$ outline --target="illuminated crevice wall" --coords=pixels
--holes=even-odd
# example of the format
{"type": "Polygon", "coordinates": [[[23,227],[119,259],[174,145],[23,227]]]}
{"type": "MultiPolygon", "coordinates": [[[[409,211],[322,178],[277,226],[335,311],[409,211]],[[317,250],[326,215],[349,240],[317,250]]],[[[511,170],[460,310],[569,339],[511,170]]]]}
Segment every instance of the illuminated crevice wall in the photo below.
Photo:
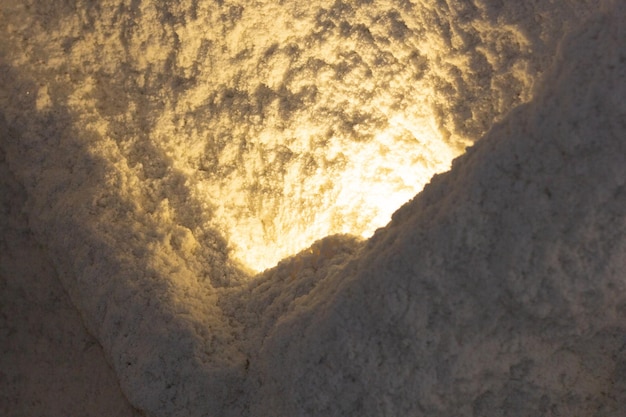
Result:
{"type": "MultiPolygon", "coordinates": [[[[624,397],[624,214],[624,52],[624,7],[618,0],[602,2],[611,12],[583,20],[598,2],[469,0],[330,3],[315,6],[194,2],[103,1],[89,3],[6,0],[0,8],[0,143],[7,170],[23,187],[24,234],[36,239],[91,334],[98,340],[124,394],[133,405],[154,416],[255,415],[495,415],[524,414],[596,415],[599,408],[619,417],[624,397]],[[349,236],[330,236],[261,274],[244,271],[238,261],[259,270],[325,234],[338,231],[367,235],[436,171],[478,138],[475,146],[395,214],[392,221],[365,243],[349,236]]],[[[27,268],[35,256],[27,254],[17,262],[27,268]]],[[[20,277],[18,267],[5,272],[20,277]]]]}
{"type": "MultiPolygon", "coordinates": [[[[328,2],[324,4],[259,2],[253,4],[233,2],[149,2],[109,1],[74,10],[69,5],[44,11],[47,17],[25,28],[12,21],[9,31],[31,33],[13,46],[25,52],[20,59],[41,62],[38,73],[56,73],[57,85],[37,86],[37,107],[44,111],[61,88],[79,123],[116,144],[150,199],[142,204],[149,213],[171,206],[180,207],[172,220],[189,230],[200,245],[208,230],[218,229],[227,240],[233,258],[258,271],[330,234],[345,233],[366,237],[389,221],[391,213],[418,192],[434,173],[448,169],[451,160],[513,106],[531,98],[534,83],[558,26],[538,18],[551,12],[552,5],[538,5],[536,25],[516,25],[524,6],[506,8],[479,2],[440,3],[425,2],[328,2]]],[[[575,9],[561,5],[565,14],[581,13],[580,1],[575,9]]]]}

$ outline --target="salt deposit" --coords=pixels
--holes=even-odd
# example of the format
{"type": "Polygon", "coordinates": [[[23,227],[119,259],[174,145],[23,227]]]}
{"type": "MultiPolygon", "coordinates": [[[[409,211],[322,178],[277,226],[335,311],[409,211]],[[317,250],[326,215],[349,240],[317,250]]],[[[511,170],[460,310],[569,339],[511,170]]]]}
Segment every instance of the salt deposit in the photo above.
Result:
{"type": "MultiPolygon", "coordinates": [[[[0,9],[3,35],[0,44],[3,166],[19,181],[25,201],[4,212],[7,217],[21,206],[33,235],[55,268],[40,279],[59,279],[111,365],[126,399],[148,415],[445,416],[547,415],[617,416],[626,400],[625,276],[626,88],[626,13],[621,3],[562,1],[503,4],[498,1],[401,2],[312,5],[263,3],[135,2],[66,3],[54,8],[43,2],[8,2],[0,9]],[[376,202],[416,193],[434,172],[443,171],[464,146],[476,142],[446,173],[437,176],[367,241],[348,234],[365,236],[384,224],[384,207],[376,202]],[[334,233],[259,275],[252,272],[312,243],[334,233]]],[[[119,409],[133,414],[103,370],[99,379],[119,409]]],[[[15,262],[3,259],[2,280],[10,283],[19,272],[15,262]]],[[[77,385],[67,381],[67,395],[89,403],[77,385]]],[[[28,415],[5,405],[6,415],[28,415]]]]}

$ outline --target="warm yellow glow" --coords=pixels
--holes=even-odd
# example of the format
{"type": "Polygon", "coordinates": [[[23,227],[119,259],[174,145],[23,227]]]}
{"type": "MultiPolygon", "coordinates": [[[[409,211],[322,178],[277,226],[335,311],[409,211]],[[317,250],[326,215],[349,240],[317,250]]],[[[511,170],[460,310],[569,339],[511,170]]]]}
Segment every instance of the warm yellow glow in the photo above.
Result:
{"type": "Polygon", "coordinates": [[[195,82],[178,93],[176,102],[162,112],[153,131],[159,133],[155,141],[171,161],[172,167],[185,174],[192,199],[202,203],[202,220],[206,226],[221,231],[232,249],[232,256],[257,272],[273,266],[284,257],[295,254],[327,235],[343,233],[367,237],[390,220],[391,214],[423,188],[433,174],[447,169],[453,157],[460,153],[459,140],[443,139],[433,114],[434,81],[425,75],[425,55],[437,59],[440,42],[427,37],[389,38],[391,21],[374,19],[366,8],[355,10],[350,34],[320,26],[317,7],[299,6],[292,10],[266,2],[256,8],[246,8],[223,40],[221,48],[212,49],[200,66],[196,57],[203,46],[196,39],[220,34],[207,33],[207,24],[195,26],[192,22],[176,30],[181,47],[178,65],[189,70],[195,82]],[[314,34],[324,30],[323,41],[304,34],[314,34]],[[369,35],[362,31],[358,27],[368,27],[369,35]]]}
{"type": "MultiPolygon", "coordinates": [[[[530,63],[532,39],[516,25],[494,19],[482,6],[460,19],[455,7],[445,12],[436,1],[401,8],[388,2],[318,2],[260,0],[246,3],[182,2],[171,9],[146,0],[119,8],[103,7],[87,31],[84,12],[66,14],[47,29],[15,37],[11,67],[34,67],[43,74],[54,74],[55,83],[41,83],[34,99],[36,109],[45,114],[66,103],[79,129],[89,129],[95,154],[114,146],[121,155],[118,170],[133,181],[132,198],[144,199],[137,205],[151,215],[157,210],[172,211],[168,221],[189,231],[200,248],[215,244],[215,230],[228,241],[233,256],[254,270],[261,270],[331,234],[345,233],[366,237],[388,222],[392,213],[421,189],[433,174],[447,169],[454,157],[463,151],[466,139],[478,139],[492,122],[519,102],[530,98],[538,66],[530,63]]],[[[10,33],[19,34],[28,24],[15,21],[8,28],[10,33]]]]}
{"type": "MultiPolygon", "coordinates": [[[[259,271],[274,265],[283,258],[301,251],[317,240],[330,234],[345,233],[368,237],[378,228],[386,225],[394,211],[420,191],[435,173],[448,169],[451,160],[458,152],[445,143],[439,136],[430,117],[425,116],[409,120],[400,114],[389,118],[389,125],[374,134],[372,139],[364,142],[343,140],[336,137],[330,137],[328,146],[318,151],[326,161],[343,160],[335,169],[320,167],[304,176],[299,161],[289,165],[282,179],[280,193],[262,195],[259,205],[269,207],[259,218],[253,213],[239,213],[226,226],[235,257],[251,268],[259,271]]],[[[294,133],[300,137],[294,143],[303,143],[316,134],[316,127],[299,127],[294,133]]],[[[244,205],[250,196],[243,191],[223,196],[232,203],[244,205]]],[[[261,141],[288,142],[287,138],[263,135],[261,141]]],[[[245,161],[253,165],[259,161],[245,161]]]]}
{"type": "MultiPolygon", "coordinates": [[[[399,81],[392,83],[384,91],[376,86],[385,82],[357,70],[340,79],[326,71],[320,71],[311,79],[294,77],[295,89],[314,85],[317,99],[310,107],[297,108],[285,118],[280,97],[270,96],[262,118],[254,116],[246,123],[240,124],[226,117],[216,122],[214,128],[227,136],[211,167],[215,171],[203,178],[197,171],[189,170],[196,199],[207,203],[207,211],[212,213],[211,226],[223,231],[231,246],[233,256],[251,269],[258,271],[274,266],[279,261],[308,247],[317,240],[332,234],[342,233],[368,237],[378,228],[387,224],[393,212],[420,191],[434,174],[448,169],[451,161],[461,151],[441,136],[427,102],[428,88],[415,89],[409,103],[398,109],[393,95],[408,88],[399,81]]],[[[173,151],[175,161],[192,159],[189,155],[206,153],[207,142],[199,137],[196,149],[190,148],[189,142],[173,151]]],[[[288,69],[288,63],[281,59],[260,81],[277,82],[288,69]]]]}

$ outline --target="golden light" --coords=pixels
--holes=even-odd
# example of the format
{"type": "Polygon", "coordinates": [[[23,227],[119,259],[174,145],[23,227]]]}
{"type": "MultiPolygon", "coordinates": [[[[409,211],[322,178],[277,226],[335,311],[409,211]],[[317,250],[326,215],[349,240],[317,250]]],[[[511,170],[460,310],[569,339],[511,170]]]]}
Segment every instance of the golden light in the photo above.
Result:
{"type": "Polygon", "coordinates": [[[437,49],[428,38],[387,39],[394,21],[373,20],[365,8],[351,16],[350,34],[328,29],[322,42],[314,40],[320,24],[317,8],[292,10],[271,8],[245,11],[222,42],[225,47],[214,51],[201,65],[181,58],[198,55],[198,38],[207,37],[206,27],[184,26],[176,33],[182,49],[180,66],[196,64],[196,85],[182,92],[177,103],[161,115],[155,130],[161,133],[158,141],[176,168],[184,172],[193,198],[203,203],[207,226],[220,230],[229,242],[232,256],[253,270],[260,271],[308,247],[317,240],[332,234],[350,234],[366,238],[389,221],[392,213],[421,190],[433,175],[448,168],[452,159],[464,149],[459,140],[444,140],[432,110],[433,81],[424,75],[425,57],[415,53],[437,55],[437,49]],[[261,10],[273,24],[261,24],[261,10]],[[367,23],[369,35],[358,28],[362,26],[367,23]]]}
{"type": "MultiPolygon", "coordinates": [[[[212,3],[203,3],[183,20],[164,24],[159,7],[143,1],[127,37],[109,36],[110,29],[118,26],[115,13],[96,23],[99,29],[76,40],[70,51],[58,51],[58,59],[49,61],[62,69],[68,59],[86,73],[69,98],[75,112],[103,138],[114,141],[151,202],[147,210],[157,210],[159,200],[174,200],[172,221],[188,230],[202,248],[207,229],[217,230],[229,243],[232,257],[258,272],[330,235],[343,233],[366,237],[388,222],[392,213],[421,190],[433,174],[447,169],[452,159],[464,150],[467,137],[479,135],[499,113],[513,102],[514,92],[502,97],[496,87],[488,100],[483,88],[511,85],[509,78],[515,76],[521,92],[528,91],[533,81],[520,72],[524,62],[502,62],[497,51],[505,43],[512,48],[524,48],[523,35],[508,27],[485,31],[495,50],[471,49],[474,39],[457,27],[453,37],[423,30],[433,19],[432,9],[389,11],[375,2],[355,7],[340,3],[328,8],[297,2],[287,6],[261,1],[252,6],[229,8],[225,16],[215,12],[212,3]]],[[[49,107],[48,93],[42,89],[36,104],[43,109],[49,107]]]]}
{"type": "MultiPolygon", "coordinates": [[[[451,161],[459,152],[442,140],[431,117],[426,115],[409,120],[404,115],[392,115],[385,127],[375,131],[368,140],[357,141],[339,136],[330,136],[325,147],[314,151],[318,153],[309,161],[317,166],[306,172],[307,157],[296,157],[288,163],[277,160],[280,155],[266,161],[257,155],[244,162],[254,172],[267,171],[264,178],[235,178],[218,191],[225,198],[217,213],[221,214],[224,227],[236,258],[252,269],[259,271],[274,265],[283,258],[297,253],[323,237],[336,233],[352,234],[366,238],[389,221],[393,212],[420,191],[435,173],[448,169],[451,161]],[[250,186],[247,181],[268,182],[266,190],[250,186]],[[273,170],[273,163],[283,170],[279,176],[273,170]],[[314,161],[329,161],[326,165],[314,161]]],[[[259,136],[259,142],[267,144],[273,141],[275,145],[290,153],[304,152],[303,146],[321,130],[319,126],[299,126],[293,131],[285,132],[279,137],[267,134],[259,136]]],[[[211,195],[211,183],[198,182],[198,194],[211,195]]],[[[231,159],[239,155],[234,149],[225,153],[222,164],[237,163],[231,159]]]]}

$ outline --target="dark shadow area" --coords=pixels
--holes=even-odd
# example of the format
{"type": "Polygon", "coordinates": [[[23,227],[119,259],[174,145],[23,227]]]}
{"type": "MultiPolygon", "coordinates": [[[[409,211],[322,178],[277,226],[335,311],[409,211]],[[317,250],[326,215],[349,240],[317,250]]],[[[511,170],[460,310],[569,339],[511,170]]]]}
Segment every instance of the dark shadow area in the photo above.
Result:
{"type": "MultiPolygon", "coordinates": [[[[26,193],[7,167],[4,153],[0,147],[0,264],[0,370],[0,415],[17,417],[34,415],[61,416],[78,415],[98,417],[108,415],[140,417],[144,414],[131,407],[121,392],[117,378],[107,361],[101,345],[85,328],[80,314],[72,304],[56,273],[52,261],[30,230],[23,208],[27,199],[26,193]]],[[[0,137],[4,138],[8,131],[4,118],[0,116],[0,137]]]]}
{"type": "MultiPolygon", "coordinates": [[[[68,111],[65,96],[51,94],[52,105],[42,111],[37,110],[38,75],[18,71],[3,62],[0,66],[0,89],[3,118],[0,147],[10,170],[25,189],[26,196],[25,211],[33,235],[54,265],[60,279],[85,321],[87,329],[99,340],[116,371],[123,389],[133,404],[146,409],[154,408],[152,395],[177,395],[178,389],[167,388],[189,377],[205,387],[207,407],[241,400],[241,377],[236,343],[221,316],[214,292],[215,287],[235,284],[246,275],[229,261],[226,240],[214,229],[197,240],[210,247],[206,253],[212,257],[192,266],[186,260],[193,256],[167,238],[169,232],[176,237],[177,223],[164,226],[140,202],[149,201],[143,189],[128,191],[129,174],[117,172],[115,163],[98,154],[98,134],[88,130],[68,111]],[[148,397],[136,397],[146,390],[138,388],[148,371],[155,374],[148,397]],[[193,274],[201,264],[211,265],[201,276],[193,274]],[[157,358],[167,358],[171,362],[154,367],[157,358]]],[[[155,196],[167,198],[174,213],[189,213],[194,203],[185,187],[183,174],[171,168],[169,159],[147,141],[137,151],[146,153],[150,161],[166,174],[153,191],[155,196]]],[[[177,220],[185,227],[194,228],[193,211],[177,220]]]]}

